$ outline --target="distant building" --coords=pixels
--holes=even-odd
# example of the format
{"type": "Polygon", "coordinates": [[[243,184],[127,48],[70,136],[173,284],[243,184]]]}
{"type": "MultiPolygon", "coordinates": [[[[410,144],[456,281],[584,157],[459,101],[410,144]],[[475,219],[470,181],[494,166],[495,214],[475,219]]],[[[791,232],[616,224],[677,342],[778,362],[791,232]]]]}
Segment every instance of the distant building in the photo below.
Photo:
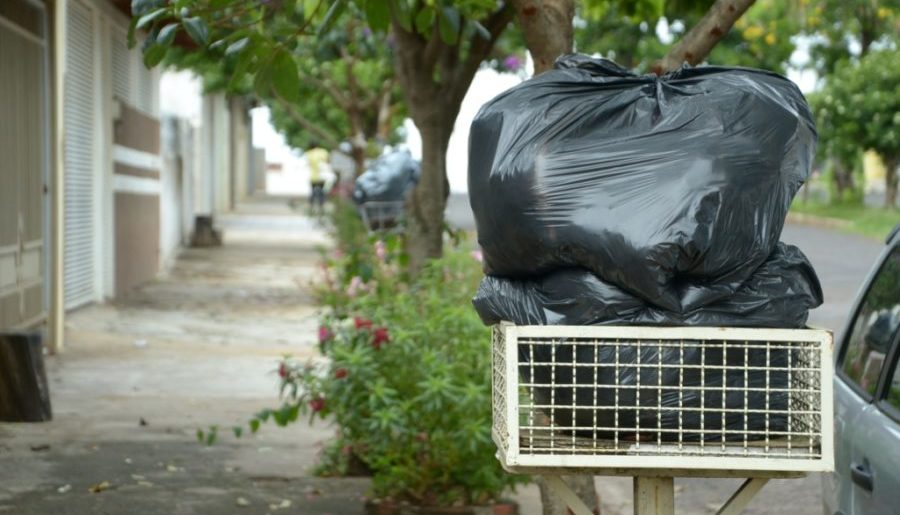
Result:
{"type": "Polygon", "coordinates": [[[131,0],[0,0],[0,142],[0,331],[27,328],[47,323],[51,349],[61,347],[64,312],[87,304],[105,301],[155,277],[168,265],[187,238],[195,215],[225,213],[260,187],[259,157],[252,147],[249,105],[242,99],[219,95],[205,97],[199,127],[176,119],[161,128],[159,104],[159,71],[146,69],[139,49],[128,49],[127,36],[131,0]]]}

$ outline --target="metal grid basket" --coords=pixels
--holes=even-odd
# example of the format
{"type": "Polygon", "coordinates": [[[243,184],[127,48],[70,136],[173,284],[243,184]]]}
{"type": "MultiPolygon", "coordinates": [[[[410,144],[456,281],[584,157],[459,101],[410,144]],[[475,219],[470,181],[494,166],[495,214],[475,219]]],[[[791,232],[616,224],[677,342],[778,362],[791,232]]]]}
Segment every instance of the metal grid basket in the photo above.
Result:
{"type": "Polygon", "coordinates": [[[823,330],[569,326],[518,326],[502,323],[493,330],[493,435],[503,467],[519,473],[551,468],[590,469],[595,473],[634,475],[626,471],[653,469],[723,471],[786,472],[824,471],[833,469],[832,386],[832,334],[823,330]]]}
{"type": "Polygon", "coordinates": [[[365,225],[370,232],[380,231],[392,228],[396,226],[402,221],[404,214],[404,201],[368,201],[359,205],[359,212],[365,225]]]}

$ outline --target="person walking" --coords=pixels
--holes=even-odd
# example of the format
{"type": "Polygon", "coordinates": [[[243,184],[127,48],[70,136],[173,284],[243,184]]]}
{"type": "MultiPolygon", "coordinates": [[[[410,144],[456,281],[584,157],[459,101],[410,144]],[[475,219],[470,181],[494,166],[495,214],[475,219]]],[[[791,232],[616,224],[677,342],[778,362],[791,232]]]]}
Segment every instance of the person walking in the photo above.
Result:
{"type": "Polygon", "coordinates": [[[314,141],[306,151],[305,156],[309,165],[311,190],[310,201],[310,208],[313,213],[317,212],[321,215],[324,211],[325,195],[325,180],[323,175],[324,169],[328,162],[330,157],[329,152],[314,141]]]}

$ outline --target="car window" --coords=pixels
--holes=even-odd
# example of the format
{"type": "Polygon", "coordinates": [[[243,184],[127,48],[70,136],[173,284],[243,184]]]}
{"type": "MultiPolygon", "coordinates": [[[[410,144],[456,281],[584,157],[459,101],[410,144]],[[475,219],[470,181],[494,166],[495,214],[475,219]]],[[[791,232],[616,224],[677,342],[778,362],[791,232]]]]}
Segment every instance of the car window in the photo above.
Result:
{"type": "Polygon", "coordinates": [[[888,403],[894,407],[900,413],[900,363],[894,365],[895,367],[893,377],[888,386],[886,394],[888,403]]]}
{"type": "Polygon", "coordinates": [[[880,374],[890,349],[890,345],[900,325],[900,247],[896,247],[891,253],[877,274],[869,290],[853,323],[840,367],[846,377],[870,394],[874,394],[880,374]]]}

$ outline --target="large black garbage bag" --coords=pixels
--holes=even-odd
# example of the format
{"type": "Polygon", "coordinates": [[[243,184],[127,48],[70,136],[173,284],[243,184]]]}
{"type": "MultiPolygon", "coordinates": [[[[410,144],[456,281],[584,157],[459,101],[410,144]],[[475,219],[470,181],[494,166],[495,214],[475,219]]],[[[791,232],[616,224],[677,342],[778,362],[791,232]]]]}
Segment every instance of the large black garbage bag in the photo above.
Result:
{"type": "Polygon", "coordinates": [[[406,192],[412,188],[418,181],[420,173],[420,165],[406,149],[382,156],[365,172],[356,179],[353,195],[354,200],[358,203],[374,201],[384,202],[404,200],[406,192]]]}
{"type": "Polygon", "coordinates": [[[509,279],[488,276],[484,278],[473,300],[473,304],[483,321],[489,325],[505,321],[521,325],[630,325],[719,326],[805,328],[809,310],[822,304],[822,291],[817,277],[805,255],[796,247],[779,242],[770,258],[745,282],[731,294],[711,304],[685,312],[669,311],[655,306],[583,269],[572,268],[556,271],[534,279],[509,279]]]}
{"type": "Polygon", "coordinates": [[[809,173],[816,135],[809,108],[797,87],[779,75],[757,70],[715,67],[686,68],[664,76],[636,76],[609,61],[569,55],[558,60],[556,68],[511,89],[484,105],[473,122],[470,135],[469,190],[487,275],[524,278],[574,266],[591,271],[601,279],[670,312],[687,313],[727,297],[761,265],[775,248],[792,198],[809,173]]]}
{"type": "Polygon", "coordinates": [[[521,367],[523,383],[534,385],[529,390],[540,411],[562,432],[592,438],[627,441],[719,441],[762,440],[770,433],[788,430],[788,366],[799,367],[798,352],[775,343],[769,348],[746,348],[735,345],[728,347],[709,342],[685,341],[683,346],[665,346],[648,342],[639,345],[603,346],[566,344],[558,345],[520,346],[519,360],[537,365],[521,367]],[[576,362],[618,366],[571,366],[576,362]]]}

